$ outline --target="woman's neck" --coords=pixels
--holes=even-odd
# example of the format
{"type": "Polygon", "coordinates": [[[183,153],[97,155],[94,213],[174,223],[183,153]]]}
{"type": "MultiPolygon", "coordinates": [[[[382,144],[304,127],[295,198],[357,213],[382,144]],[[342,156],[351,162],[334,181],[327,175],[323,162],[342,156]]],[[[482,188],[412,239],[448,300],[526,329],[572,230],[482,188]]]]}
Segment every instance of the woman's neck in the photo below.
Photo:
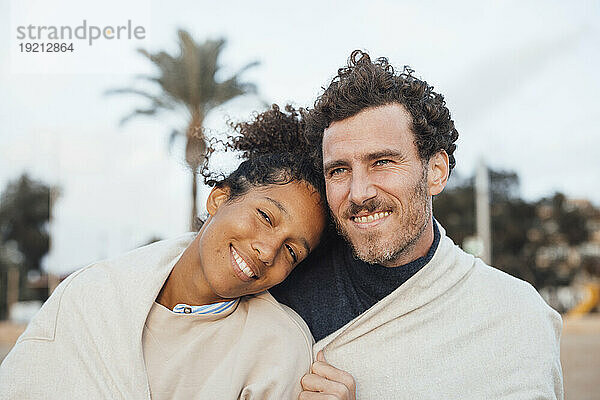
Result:
{"type": "Polygon", "coordinates": [[[210,304],[224,300],[214,294],[206,282],[200,262],[199,251],[199,242],[202,235],[199,233],[193,241],[188,246],[173,268],[156,299],[158,303],[170,309],[181,303],[192,305],[201,305],[210,304]]]}

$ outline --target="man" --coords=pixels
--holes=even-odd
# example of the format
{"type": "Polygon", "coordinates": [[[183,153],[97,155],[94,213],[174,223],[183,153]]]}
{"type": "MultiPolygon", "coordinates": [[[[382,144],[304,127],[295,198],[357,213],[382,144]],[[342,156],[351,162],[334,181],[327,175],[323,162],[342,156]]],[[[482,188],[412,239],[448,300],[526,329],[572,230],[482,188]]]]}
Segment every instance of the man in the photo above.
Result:
{"type": "Polygon", "coordinates": [[[352,398],[369,399],[496,399],[563,399],[562,376],[559,355],[561,317],[546,304],[530,285],[484,264],[454,245],[432,215],[432,197],[442,192],[455,162],[454,151],[458,135],[442,96],[406,69],[397,74],[383,57],[373,62],[365,52],[353,51],[346,68],[342,68],[306,116],[308,140],[316,144],[316,159],[323,168],[330,211],[342,237],[322,246],[282,284],[271,290],[275,297],[298,312],[308,324],[317,342],[313,348],[318,357],[310,373],[303,378],[301,399],[352,398]]]}

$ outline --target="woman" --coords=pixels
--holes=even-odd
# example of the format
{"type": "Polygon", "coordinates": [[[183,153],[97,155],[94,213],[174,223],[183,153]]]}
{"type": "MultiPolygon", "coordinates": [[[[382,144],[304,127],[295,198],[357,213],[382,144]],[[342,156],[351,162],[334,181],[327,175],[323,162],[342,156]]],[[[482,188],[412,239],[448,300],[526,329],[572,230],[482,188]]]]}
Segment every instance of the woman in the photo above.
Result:
{"type": "Polygon", "coordinates": [[[207,200],[208,217],[198,232],[137,249],[119,258],[91,265],[69,276],[54,292],[20,338],[0,368],[0,398],[13,398],[238,399],[294,399],[300,391],[300,378],[310,368],[312,337],[302,320],[290,310],[277,303],[265,290],[282,281],[291,271],[318,243],[326,224],[322,176],[312,167],[302,133],[302,123],[297,112],[290,108],[284,113],[274,106],[250,123],[237,124],[236,131],[242,135],[233,139],[229,147],[242,151],[247,159],[226,179],[209,181],[214,187],[207,200]]]}

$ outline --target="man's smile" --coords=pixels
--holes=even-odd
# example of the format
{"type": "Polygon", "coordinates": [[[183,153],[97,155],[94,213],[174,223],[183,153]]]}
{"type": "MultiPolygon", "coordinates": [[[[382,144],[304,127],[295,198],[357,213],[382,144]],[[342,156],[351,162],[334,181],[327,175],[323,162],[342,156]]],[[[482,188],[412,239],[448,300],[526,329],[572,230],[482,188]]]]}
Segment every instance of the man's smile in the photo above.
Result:
{"type": "Polygon", "coordinates": [[[354,224],[356,226],[360,228],[368,228],[379,224],[385,221],[389,215],[393,213],[390,211],[382,211],[368,214],[358,215],[350,217],[350,219],[354,224]]]}

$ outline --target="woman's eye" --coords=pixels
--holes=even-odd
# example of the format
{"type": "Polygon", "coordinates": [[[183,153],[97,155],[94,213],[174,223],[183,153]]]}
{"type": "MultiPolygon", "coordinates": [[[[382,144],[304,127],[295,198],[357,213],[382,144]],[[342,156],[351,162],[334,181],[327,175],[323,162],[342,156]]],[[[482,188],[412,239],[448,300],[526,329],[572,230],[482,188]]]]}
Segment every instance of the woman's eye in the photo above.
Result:
{"type": "Polygon", "coordinates": [[[271,220],[267,213],[259,209],[257,209],[258,213],[267,221],[269,225],[273,225],[272,224],[271,220]]]}
{"type": "Polygon", "coordinates": [[[285,245],[285,246],[289,252],[293,259],[294,263],[296,263],[298,259],[296,254],[292,247],[290,245],[286,244],[285,245]]]}

